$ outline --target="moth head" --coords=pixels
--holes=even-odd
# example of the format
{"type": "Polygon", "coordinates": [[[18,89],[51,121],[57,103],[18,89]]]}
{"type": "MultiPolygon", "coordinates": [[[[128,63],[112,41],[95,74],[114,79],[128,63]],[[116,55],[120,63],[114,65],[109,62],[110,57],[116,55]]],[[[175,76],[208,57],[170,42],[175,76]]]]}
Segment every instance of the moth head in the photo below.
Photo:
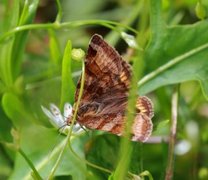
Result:
{"type": "MultiPolygon", "coordinates": [[[[70,127],[71,129],[69,121],[69,119],[70,121],[73,115],[72,107],[70,103],[65,103],[64,108],[64,110],[63,115],[60,110],[55,104],[51,103],[50,106],[50,110],[41,105],[41,107],[44,113],[49,119],[50,123],[58,130],[59,130],[59,132],[64,134],[68,134],[70,127]]],[[[75,132],[75,133],[83,131],[81,127],[77,124],[76,123],[73,127],[73,132],[75,132]]]]}

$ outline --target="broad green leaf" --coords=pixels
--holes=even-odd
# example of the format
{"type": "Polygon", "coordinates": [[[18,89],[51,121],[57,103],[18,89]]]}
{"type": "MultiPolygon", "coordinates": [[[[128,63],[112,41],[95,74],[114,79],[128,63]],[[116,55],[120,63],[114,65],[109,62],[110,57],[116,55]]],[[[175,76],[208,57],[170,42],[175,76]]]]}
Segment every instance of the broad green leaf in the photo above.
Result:
{"type": "MultiPolygon", "coordinates": [[[[121,137],[116,136],[111,134],[101,134],[103,135],[98,135],[96,136],[86,144],[86,157],[88,161],[108,169],[113,173],[106,173],[97,169],[89,167],[90,172],[100,180],[111,179],[117,179],[114,172],[118,161],[119,144],[121,137]]],[[[144,171],[143,168],[148,169],[152,166],[152,163],[150,159],[150,155],[154,152],[159,154],[160,148],[162,149],[159,144],[154,150],[155,145],[146,144],[142,144],[137,142],[131,142],[133,149],[132,154],[134,155],[131,157],[130,164],[129,169],[128,169],[131,174],[139,175],[144,171]],[[142,162],[144,159],[144,168],[142,164],[142,162]]],[[[157,158],[155,162],[156,165],[157,161],[162,157],[155,157],[157,158]]],[[[159,166],[155,166],[156,169],[159,166]]]]}
{"type": "MultiPolygon", "coordinates": [[[[26,128],[22,129],[20,138],[21,140],[21,148],[36,168],[39,173],[43,179],[46,179],[50,172],[62,148],[64,143],[66,143],[64,136],[58,136],[57,131],[46,128],[40,126],[34,125],[29,126],[26,128]]],[[[86,172],[86,168],[85,163],[81,162],[81,160],[74,156],[68,148],[65,151],[64,156],[60,165],[60,166],[54,175],[58,176],[62,176],[71,175],[73,179],[78,180],[85,179],[86,172]]],[[[15,179],[19,179],[21,176],[21,179],[31,179],[31,173],[32,171],[24,159],[19,153],[16,157],[14,170],[10,178],[11,180],[15,179]]],[[[80,157],[84,158],[83,149],[84,141],[83,137],[75,137],[75,136],[71,138],[71,143],[74,150],[80,157]]]]}
{"type": "Polygon", "coordinates": [[[26,109],[26,108],[22,100],[15,95],[11,93],[5,93],[2,98],[2,106],[4,110],[4,111],[8,117],[9,117],[13,124],[16,128],[21,128],[28,125],[31,122],[32,118],[32,117],[26,109]]]}
{"type": "Polygon", "coordinates": [[[172,63],[172,65],[162,71],[149,79],[149,80],[142,84],[139,90],[141,94],[145,94],[154,90],[162,86],[194,80],[198,81],[200,84],[204,95],[208,100],[208,63],[207,59],[208,55],[208,35],[207,31],[208,25],[207,21],[203,21],[190,25],[181,25],[177,26],[167,27],[161,23],[159,29],[152,25],[153,29],[152,40],[149,45],[145,52],[145,59],[148,66],[149,72],[153,72],[159,68],[167,63],[172,63]]]}
{"type": "MultiPolygon", "coordinates": [[[[100,135],[94,136],[94,138],[87,142],[86,147],[86,157],[88,161],[104,168],[106,168],[112,171],[115,169],[118,159],[117,155],[119,151],[119,142],[120,142],[118,137],[114,135],[106,134],[102,134],[104,135],[100,135]]],[[[110,174],[104,172],[96,169],[94,168],[89,167],[89,169],[92,173],[93,175],[98,177],[98,179],[102,180],[107,179],[110,174]]]]}

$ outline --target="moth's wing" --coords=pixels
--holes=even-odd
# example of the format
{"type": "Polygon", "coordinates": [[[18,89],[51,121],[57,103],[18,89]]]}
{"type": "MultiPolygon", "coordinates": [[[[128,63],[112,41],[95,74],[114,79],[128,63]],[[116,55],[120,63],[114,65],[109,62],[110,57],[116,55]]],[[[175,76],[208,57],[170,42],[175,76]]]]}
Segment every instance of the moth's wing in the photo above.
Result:
{"type": "Polygon", "coordinates": [[[132,126],[132,141],[139,141],[144,142],[151,136],[153,125],[151,120],[148,116],[140,114],[137,114],[135,118],[134,122],[132,126]]]}
{"type": "MultiPolygon", "coordinates": [[[[109,101],[109,105],[105,104],[103,108],[103,104],[93,104],[95,103],[87,104],[84,108],[82,107],[81,106],[81,110],[85,111],[79,114],[79,119],[80,119],[79,123],[85,126],[90,129],[94,129],[106,131],[118,135],[122,135],[124,131],[126,119],[125,118],[125,112],[127,101],[124,99],[118,99],[118,98],[113,101],[109,101]]],[[[151,134],[153,125],[151,119],[153,115],[153,106],[151,102],[148,98],[144,96],[145,97],[139,97],[137,101],[136,108],[136,113],[131,132],[133,141],[141,141],[143,142],[147,140],[151,134]]]]}
{"type": "Polygon", "coordinates": [[[90,129],[95,129],[110,132],[114,134],[121,135],[123,130],[124,124],[125,111],[127,100],[123,98],[119,99],[120,98],[115,98],[112,102],[112,100],[107,101],[105,100],[101,103],[94,102],[92,103],[86,103],[81,106],[79,110],[79,112],[77,116],[78,119],[80,124],[90,129]]]}
{"type": "MultiPolygon", "coordinates": [[[[96,100],[98,102],[105,98],[112,96],[126,97],[128,92],[131,75],[131,71],[130,66],[127,62],[125,62],[115,49],[106,43],[100,35],[94,34],[90,41],[88,50],[85,61],[85,76],[84,89],[82,97],[81,104],[85,102],[92,102],[96,100]]],[[[80,89],[80,82],[79,80],[77,87],[75,95],[75,103],[77,100],[80,89]]]]}
{"type": "Polygon", "coordinates": [[[135,141],[140,141],[145,142],[150,136],[152,132],[153,126],[151,119],[154,115],[153,109],[153,105],[151,100],[145,96],[144,96],[137,98],[136,109],[137,113],[132,126],[132,140],[135,141]]]}
{"type": "Polygon", "coordinates": [[[136,109],[138,114],[140,114],[145,115],[151,119],[154,115],[154,109],[152,101],[147,97],[145,96],[140,96],[137,100],[136,105],[136,109]]]}
{"type": "MultiPolygon", "coordinates": [[[[128,91],[130,82],[131,74],[131,69],[129,64],[123,60],[116,50],[105,42],[100,35],[94,35],[90,41],[88,50],[87,55],[85,61],[85,76],[84,89],[77,116],[77,121],[82,125],[88,128],[93,129],[97,129],[110,132],[118,135],[122,135],[125,125],[125,112],[127,101],[128,91]]],[[[153,116],[152,105],[149,99],[144,97],[140,97],[137,102],[136,108],[137,112],[132,128],[132,140],[144,141],[150,136],[152,129],[151,117],[153,116]]],[[[80,82],[79,80],[77,87],[75,95],[75,104],[79,95],[80,87],[80,82]]]]}

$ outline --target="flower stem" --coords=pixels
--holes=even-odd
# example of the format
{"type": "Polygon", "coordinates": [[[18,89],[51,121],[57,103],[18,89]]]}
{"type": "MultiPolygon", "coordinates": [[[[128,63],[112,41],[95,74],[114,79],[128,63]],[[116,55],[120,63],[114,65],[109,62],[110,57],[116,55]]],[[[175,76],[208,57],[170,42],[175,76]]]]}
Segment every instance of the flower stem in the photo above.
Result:
{"type": "Polygon", "coordinates": [[[21,150],[23,149],[19,149],[18,151],[23,157],[27,162],[30,167],[33,171],[33,178],[35,178],[37,180],[42,180],[42,179],[40,175],[33,164],[24,152],[24,151],[21,150]]]}
{"type": "Polygon", "coordinates": [[[73,28],[75,27],[91,25],[99,25],[103,26],[116,30],[115,26],[122,27],[136,34],[138,33],[136,30],[128,26],[121,23],[111,21],[103,20],[97,20],[91,19],[93,20],[85,20],[66,22],[62,23],[58,22],[55,21],[54,23],[42,24],[29,24],[21,26],[18,26],[11,30],[7,32],[0,36],[0,43],[11,36],[18,32],[29,30],[38,29],[51,29],[49,28],[56,29],[73,28]]]}
{"type": "Polygon", "coordinates": [[[173,176],[173,172],[174,166],[173,167],[174,161],[174,150],[176,139],[177,127],[178,109],[179,90],[179,84],[176,88],[175,92],[173,93],[172,100],[172,107],[171,120],[172,118],[170,134],[169,139],[170,139],[169,142],[168,159],[166,171],[165,180],[171,180],[173,176]]]}

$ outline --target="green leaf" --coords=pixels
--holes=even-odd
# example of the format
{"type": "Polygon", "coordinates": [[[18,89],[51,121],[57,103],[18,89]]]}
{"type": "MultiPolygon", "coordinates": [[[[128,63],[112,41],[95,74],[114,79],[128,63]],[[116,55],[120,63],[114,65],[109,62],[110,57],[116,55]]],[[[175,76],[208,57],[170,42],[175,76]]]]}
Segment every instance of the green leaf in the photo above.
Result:
{"type": "MultiPolygon", "coordinates": [[[[11,86],[19,74],[21,67],[22,58],[26,43],[26,40],[28,33],[22,31],[17,33],[11,37],[11,38],[6,41],[2,42],[0,45],[1,46],[0,51],[0,60],[1,58],[0,65],[0,76],[2,80],[7,86],[11,86]]],[[[21,13],[20,11],[19,13],[20,5],[20,1],[14,1],[14,3],[9,3],[8,7],[7,12],[9,12],[9,17],[6,19],[4,24],[5,28],[4,27],[5,32],[6,32],[17,26],[26,24],[31,23],[34,17],[39,0],[31,1],[26,0],[23,9],[21,13]],[[20,18],[19,16],[20,12],[21,14],[20,18]]]]}
{"type": "Polygon", "coordinates": [[[2,106],[4,110],[4,111],[8,117],[9,117],[13,124],[16,128],[21,128],[28,125],[29,124],[31,119],[32,119],[31,115],[27,112],[25,106],[21,100],[15,95],[11,93],[6,93],[3,95],[2,102],[2,106]]]}
{"type": "Polygon", "coordinates": [[[191,25],[175,26],[169,27],[163,26],[163,34],[157,38],[155,38],[156,34],[152,34],[153,36],[151,41],[148,47],[145,52],[145,59],[148,64],[148,70],[153,72],[150,74],[154,76],[143,78],[140,83],[140,94],[145,94],[154,90],[162,86],[193,80],[199,81],[204,95],[208,100],[208,60],[207,62],[208,53],[207,48],[208,50],[208,35],[207,31],[208,25],[206,21],[204,21],[191,25]],[[162,66],[166,67],[161,71],[162,66]]]}
{"type": "MultiPolygon", "coordinates": [[[[93,136],[94,138],[89,141],[88,142],[86,145],[86,157],[88,161],[92,163],[107,169],[112,170],[115,168],[118,158],[115,154],[119,152],[119,137],[109,134],[104,134],[95,136],[95,134],[93,134],[93,136]]],[[[110,174],[91,167],[89,165],[89,169],[92,173],[94,175],[98,177],[98,179],[107,179],[110,174]]],[[[114,174],[112,174],[112,179],[114,174]]]]}
{"type": "Polygon", "coordinates": [[[7,158],[7,156],[5,156],[5,152],[1,150],[0,151],[1,154],[0,159],[0,170],[1,168],[0,175],[1,179],[7,179],[7,177],[11,174],[12,168],[12,167],[7,158]]]}
{"type": "MultiPolygon", "coordinates": [[[[4,84],[11,85],[13,80],[12,75],[11,66],[11,62],[12,46],[14,41],[14,37],[11,37],[11,38],[4,42],[0,44],[0,60],[1,58],[0,65],[0,77],[2,80],[4,84]]],[[[18,24],[19,12],[19,1],[17,0],[18,1],[14,1],[14,3],[9,3],[8,1],[5,11],[5,20],[4,20],[2,25],[3,27],[3,31],[5,32],[13,28],[18,24]]]]}
{"type": "MultiPolygon", "coordinates": [[[[24,153],[27,157],[33,164],[43,179],[46,179],[50,172],[55,162],[64,143],[66,143],[66,138],[62,136],[57,137],[57,131],[46,128],[32,124],[26,128],[22,129],[20,137],[21,141],[21,148],[24,153]]],[[[62,176],[71,175],[73,179],[78,180],[85,179],[86,169],[85,163],[81,162],[78,158],[74,156],[68,148],[65,151],[63,159],[61,164],[55,174],[57,176],[62,176]]],[[[20,176],[22,180],[23,179],[31,179],[31,173],[32,171],[28,165],[23,157],[19,154],[16,155],[15,165],[14,170],[10,177],[11,180],[15,179],[19,179],[20,176]]],[[[83,151],[84,147],[83,146],[85,140],[81,137],[72,137],[71,142],[73,148],[80,157],[84,157],[83,151]]]]}
{"type": "MultiPolygon", "coordinates": [[[[15,35],[15,39],[12,48],[11,67],[14,80],[18,76],[21,69],[21,65],[23,58],[23,53],[25,49],[26,41],[28,36],[28,32],[22,31],[23,32],[19,32],[15,35]]],[[[19,26],[32,23],[33,19],[35,15],[39,0],[35,0],[31,1],[28,0],[24,1],[24,6],[19,20],[18,25],[19,26]]]]}
{"type": "Polygon", "coordinates": [[[54,30],[50,29],[49,32],[49,40],[50,54],[51,60],[54,64],[59,65],[60,65],[61,61],[61,52],[58,40],[56,35],[55,34],[54,30]]]}
{"type": "Polygon", "coordinates": [[[160,135],[166,135],[170,132],[169,131],[170,126],[169,128],[170,124],[169,126],[170,120],[166,120],[159,122],[159,124],[157,125],[157,129],[153,132],[153,135],[157,136],[160,135]]]}
{"type": "Polygon", "coordinates": [[[0,125],[0,141],[11,141],[12,139],[10,132],[11,127],[12,125],[8,118],[6,116],[4,112],[1,103],[0,105],[0,118],[1,116],[0,125]]]}
{"type": "Polygon", "coordinates": [[[4,14],[5,13],[2,24],[3,28],[1,29],[4,33],[5,32],[16,26],[18,22],[19,17],[20,1],[21,0],[15,0],[17,1],[13,1],[13,3],[9,2],[10,1],[5,1],[4,6],[5,6],[5,10],[4,14]]]}
{"type": "Polygon", "coordinates": [[[71,55],[72,48],[71,41],[68,41],[64,52],[64,55],[62,63],[62,79],[61,96],[61,104],[60,106],[62,110],[62,107],[63,109],[64,103],[68,102],[72,103],[74,99],[75,86],[73,80],[71,68],[72,64],[72,60],[71,55]]]}
{"type": "Polygon", "coordinates": [[[204,19],[206,16],[206,9],[204,5],[199,1],[198,1],[195,8],[196,14],[199,19],[204,19]]]}

